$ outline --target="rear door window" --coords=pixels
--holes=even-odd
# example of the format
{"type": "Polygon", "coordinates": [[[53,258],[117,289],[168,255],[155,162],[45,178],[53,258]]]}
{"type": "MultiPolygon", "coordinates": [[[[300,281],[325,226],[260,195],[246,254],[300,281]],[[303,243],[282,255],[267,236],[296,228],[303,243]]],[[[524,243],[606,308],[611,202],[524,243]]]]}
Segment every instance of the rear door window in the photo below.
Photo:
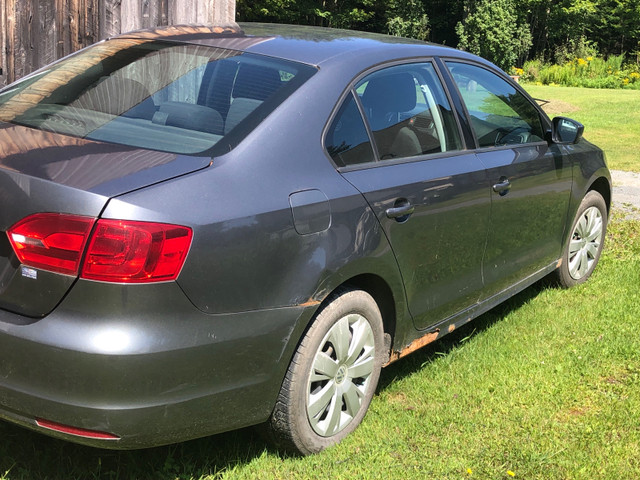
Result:
{"type": "Polygon", "coordinates": [[[325,142],[328,152],[338,167],[372,162],[415,157],[461,149],[461,143],[458,126],[439,78],[431,63],[411,63],[378,70],[362,79],[344,101],[328,130],[325,142]]]}
{"type": "Polygon", "coordinates": [[[372,132],[379,159],[384,160],[417,156],[461,149],[461,144],[457,126],[446,95],[431,63],[416,63],[391,67],[377,71],[366,77],[355,86],[372,132]]]}

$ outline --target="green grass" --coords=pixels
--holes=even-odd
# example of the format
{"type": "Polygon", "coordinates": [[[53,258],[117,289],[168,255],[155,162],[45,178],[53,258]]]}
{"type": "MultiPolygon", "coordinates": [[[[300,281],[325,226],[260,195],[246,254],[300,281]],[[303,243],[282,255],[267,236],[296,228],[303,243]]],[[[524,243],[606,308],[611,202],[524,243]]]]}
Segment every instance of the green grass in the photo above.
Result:
{"type": "Polygon", "coordinates": [[[640,90],[613,90],[544,86],[525,84],[525,88],[533,97],[553,101],[544,107],[550,117],[561,115],[571,117],[585,125],[585,138],[599,146],[606,152],[609,168],[630,171],[640,171],[640,90]]]}
{"type": "Polygon", "coordinates": [[[375,478],[508,479],[510,471],[522,479],[611,479],[640,477],[640,341],[637,328],[640,317],[640,222],[613,220],[602,260],[590,282],[566,291],[540,283],[447,337],[383,370],[381,385],[362,426],[342,444],[309,458],[284,457],[270,447],[248,429],[166,447],[132,452],[115,452],[91,449],[49,438],[0,422],[0,480],[30,479],[211,479],[292,478],[371,479],[375,478]]]}

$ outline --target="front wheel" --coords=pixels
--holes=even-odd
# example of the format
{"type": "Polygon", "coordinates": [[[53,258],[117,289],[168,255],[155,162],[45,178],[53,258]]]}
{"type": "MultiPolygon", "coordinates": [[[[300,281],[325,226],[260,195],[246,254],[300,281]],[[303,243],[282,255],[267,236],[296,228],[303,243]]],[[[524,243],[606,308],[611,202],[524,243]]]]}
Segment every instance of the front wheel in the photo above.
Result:
{"type": "Polygon", "coordinates": [[[357,427],[363,419],[376,389],[382,364],[384,344],[382,318],[376,303],[370,295],[363,291],[351,290],[338,294],[320,311],[298,347],[287,372],[273,413],[267,425],[273,438],[279,446],[291,451],[305,455],[318,452],[331,445],[339,442],[357,427]]]}
{"type": "Polygon", "coordinates": [[[589,191],[581,203],[573,223],[571,232],[564,250],[561,264],[556,273],[559,283],[566,288],[579,284],[587,280],[592,273],[600,257],[604,242],[607,225],[607,209],[603,197],[597,191],[589,191]]]}

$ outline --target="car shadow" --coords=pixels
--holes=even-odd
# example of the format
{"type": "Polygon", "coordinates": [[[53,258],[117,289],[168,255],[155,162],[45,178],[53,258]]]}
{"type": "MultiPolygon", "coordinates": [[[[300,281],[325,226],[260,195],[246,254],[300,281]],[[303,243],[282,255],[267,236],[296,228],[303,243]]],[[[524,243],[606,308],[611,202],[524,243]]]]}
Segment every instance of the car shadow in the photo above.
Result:
{"type": "Polygon", "coordinates": [[[252,428],[247,428],[172,445],[131,451],[121,451],[92,448],[49,437],[0,421],[0,478],[9,480],[20,479],[30,480],[45,479],[133,479],[174,480],[184,478],[204,478],[210,475],[214,477],[237,466],[246,464],[266,453],[280,454],[252,428]]]}
{"type": "Polygon", "coordinates": [[[478,335],[503,319],[512,312],[517,310],[547,288],[557,288],[550,278],[544,278],[531,286],[468,323],[430,344],[393,363],[382,370],[378,386],[378,393],[384,390],[397,379],[412,375],[437,358],[450,352],[472,337],[478,335]]]}
{"type": "MultiPolygon", "coordinates": [[[[259,435],[255,428],[247,428],[172,445],[132,451],[117,451],[91,448],[48,437],[5,422],[0,422],[0,478],[9,480],[22,479],[137,479],[172,480],[182,478],[198,478],[216,475],[246,464],[265,454],[284,456],[259,435]]],[[[419,371],[426,364],[458,347],[469,338],[480,334],[529,301],[550,285],[546,280],[537,283],[466,325],[437,341],[385,368],[381,375],[378,391],[383,391],[394,381],[419,371]]]]}

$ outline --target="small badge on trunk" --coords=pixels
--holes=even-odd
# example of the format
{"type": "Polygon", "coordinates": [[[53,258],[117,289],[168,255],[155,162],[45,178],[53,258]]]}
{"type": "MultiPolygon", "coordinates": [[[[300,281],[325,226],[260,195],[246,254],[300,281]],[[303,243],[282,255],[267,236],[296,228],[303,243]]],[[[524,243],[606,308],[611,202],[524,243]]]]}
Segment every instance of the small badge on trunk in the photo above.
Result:
{"type": "Polygon", "coordinates": [[[25,277],[32,279],[37,280],[37,270],[22,265],[21,270],[22,276],[25,277]]]}

